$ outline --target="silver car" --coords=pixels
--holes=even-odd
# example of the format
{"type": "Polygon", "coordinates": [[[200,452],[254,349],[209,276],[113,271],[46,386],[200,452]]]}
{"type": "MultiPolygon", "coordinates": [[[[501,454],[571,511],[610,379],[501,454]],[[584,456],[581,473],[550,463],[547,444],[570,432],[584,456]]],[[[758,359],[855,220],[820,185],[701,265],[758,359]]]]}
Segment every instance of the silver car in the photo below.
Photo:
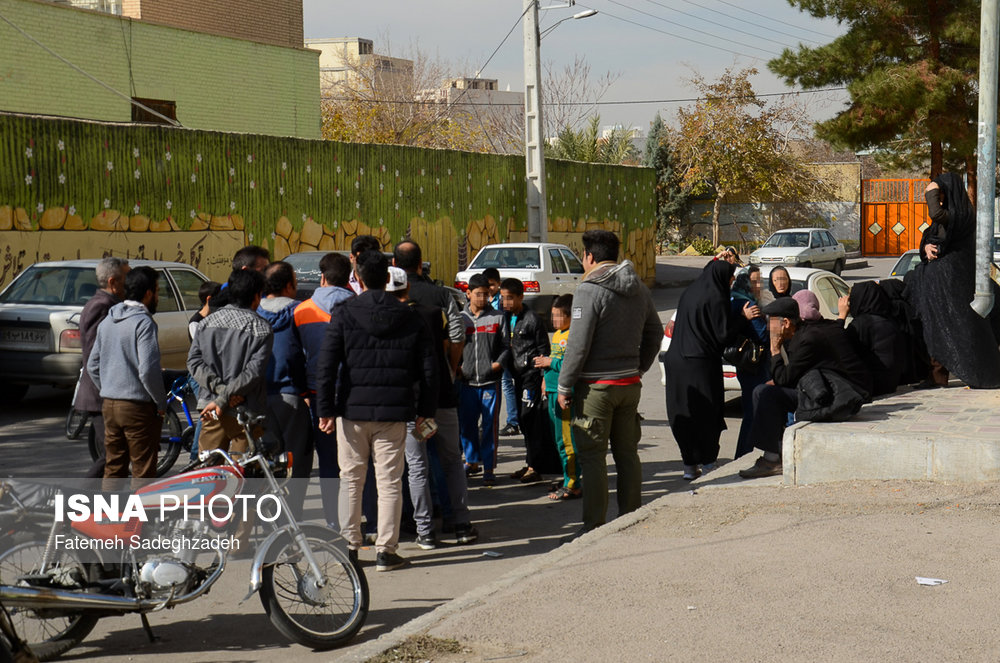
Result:
{"type": "MultiPolygon", "coordinates": [[[[51,385],[61,387],[73,387],[77,382],[81,367],[81,338],[79,328],[79,317],[84,305],[98,289],[95,271],[98,259],[37,263],[27,268],[0,293],[0,390],[8,404],[22,397],[30,385],[51,385]]],[[[198,290],[207,277],[192,267],[181,263],[143,260],[129,260],[132,267],[147,265],[160,272],[158,310],[154,317],[159,327],[159,339],[163,368],[184,370],[190,343],[187,329],[189,319],[200,307],[198,290]]]]}
{"type": "Polygon", "coordinates": [[[768,238],[760,248],[750,254],[749,263],[759,265],[762,269],[767,266],[782,265],[786,267],[821,268],[829,270],[839,275],[844,267],[846,260],[846,252],[844,246],[834,238],[828,230],[820,228],[796,228],[777,231],[768,238]]]}

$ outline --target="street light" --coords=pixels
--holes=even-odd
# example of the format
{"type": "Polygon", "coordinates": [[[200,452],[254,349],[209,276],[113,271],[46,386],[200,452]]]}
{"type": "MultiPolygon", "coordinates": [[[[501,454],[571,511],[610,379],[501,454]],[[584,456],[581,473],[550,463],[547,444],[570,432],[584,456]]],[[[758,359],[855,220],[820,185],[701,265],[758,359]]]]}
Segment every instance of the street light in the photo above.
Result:
{"type": "MultiPolygon", "coordinates": [[[[538,28],[538,0],[524,0],[523,24],[525,77],[525,148],[527,195],[527,219],[528,241],[543,242],[547,240],[547,216],[545,186],[544,143],[541,97],[541,70],[540,47],[541,35],[538,28]]],[[[561,23],[570,19],[583,19],[597,14],[597,10],[589,9],[560,20],[543,33],[547,34],[561,23]]],[[[568,0],[567,4],[548,7],[543,9],[562,9],[572,7],[576,0],[568,0]]]]}

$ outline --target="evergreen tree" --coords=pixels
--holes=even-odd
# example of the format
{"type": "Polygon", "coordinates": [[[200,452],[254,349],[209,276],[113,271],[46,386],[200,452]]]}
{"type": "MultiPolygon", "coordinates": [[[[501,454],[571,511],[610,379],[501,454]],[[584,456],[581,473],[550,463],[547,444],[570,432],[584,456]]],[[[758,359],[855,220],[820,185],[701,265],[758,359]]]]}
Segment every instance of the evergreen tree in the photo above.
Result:
{"type": "Polygon", "coordinates": [[[655,170],[657,178],[656,192],[657,202],[657,242],[667,241],[671,230],[677,228],[689,209],[688,196],[680,186],[680,178],[675,171],[669,139],[669,132],[658,112],[651,124],[644,150],[643,164],[655,170]]]}
{"type": "Polygon", "coordinates": [[[974,196],[975,183],[980,3],[976,0],[883,0],[875,3],[858,0],[788,0],[802,10],[821,18],[834,18],[849,27],[846,33],[828,44],[814,48],[800,45],[797,52],[787,49],[767,66],[790,83],[809,89],[846,84],[852,102],[834,118],[817,124],[816,136],[835,144],[857,150],[877,148],[890,153],[896,166],[923,168],[929,162],[932,179],[945,169],[963,168],[969,176],[970,193],[974,196]]]}

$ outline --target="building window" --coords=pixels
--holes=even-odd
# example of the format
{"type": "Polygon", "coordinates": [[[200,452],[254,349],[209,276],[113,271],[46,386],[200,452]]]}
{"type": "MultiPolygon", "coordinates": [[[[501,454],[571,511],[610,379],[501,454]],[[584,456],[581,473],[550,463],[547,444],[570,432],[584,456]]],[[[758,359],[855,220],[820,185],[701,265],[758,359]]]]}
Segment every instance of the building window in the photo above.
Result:
{"type": "MultiPolygon", "coordinates": [[[[137,102],[176,122],[176,101],[133,97],[133,101],[137,102]]],[[[139,123],[171,124],[161,117],[151,114],[146,110],[132,103],[132,121],[139,123]]]]}

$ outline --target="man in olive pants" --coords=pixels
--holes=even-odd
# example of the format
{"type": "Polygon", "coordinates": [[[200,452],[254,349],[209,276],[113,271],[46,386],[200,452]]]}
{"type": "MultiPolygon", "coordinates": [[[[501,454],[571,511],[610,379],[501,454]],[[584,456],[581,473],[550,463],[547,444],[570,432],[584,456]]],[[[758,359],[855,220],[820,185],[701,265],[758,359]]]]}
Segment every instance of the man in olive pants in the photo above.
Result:
{"type": "Polygon", "coordinates": [[[617,471],[617,499],[619,515],[636,510],[641,504],[642,471],[638,453],[641,430],[638,412],[642,375],[652,364],[657,354],[663,331],[648,288],[641,282],[630,261],[617,262],[620,244],[618,237],[609,231],[591,230],[583,234],[585,276],[575,293],[571,312],[572,326],[564,356],[558,387],[558,403],[563,409],[572,406],[574,435],[583,481],[583,531],[589,531],[606,523],[608,500],[608,477],[606,459],[609,442],[617,471]]]}

